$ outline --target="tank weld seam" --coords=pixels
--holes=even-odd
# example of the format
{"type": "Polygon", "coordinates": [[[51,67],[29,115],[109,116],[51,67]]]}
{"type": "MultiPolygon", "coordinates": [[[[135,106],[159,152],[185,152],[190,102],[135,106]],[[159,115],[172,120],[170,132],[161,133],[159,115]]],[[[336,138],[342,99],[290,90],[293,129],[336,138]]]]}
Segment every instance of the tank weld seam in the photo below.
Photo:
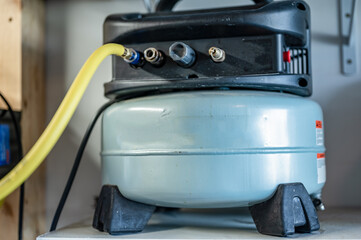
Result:
{"type": "Polygon", "coordinates": [[[217,150],[213,149],[204,149],[200,150],[196,149],[189,149],[167,150],[154,149],[150,150],[121,150],[103,151],[100,156],[137,156],[160,155],[207,155],[211,154],[220,155],[248,154],[261,154],[294,153],[321,153],[325,152],[325,148],[323,147],[295,148],[263,148],[241,149],[221,149],[217,150]]]}

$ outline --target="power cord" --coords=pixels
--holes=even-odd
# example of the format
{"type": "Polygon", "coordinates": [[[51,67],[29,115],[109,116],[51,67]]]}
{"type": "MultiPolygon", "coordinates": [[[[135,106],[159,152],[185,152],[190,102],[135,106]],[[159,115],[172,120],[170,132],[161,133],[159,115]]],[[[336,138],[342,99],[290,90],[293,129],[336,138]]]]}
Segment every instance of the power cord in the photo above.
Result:
{"type": "Polygon", "coordinates": [[[123,95],[119,95],[116,99],[112,100],[100,107],[96,114],[91,121],[84,135],[80,145],[75,159],[73,165],[71,172],[69,176],[65,187],[55,213],[51,224],[50,231],[56,230],[58,222],[66,201],[70,191],[76,175],[79,166],[86,146],[92,131],[98,119],[105,110],[113,104],[124,100],[133,98],[148,95],[146,94],[151,94],[155,90],[151,88],[145,88],[133,93],[126,93],[123,95]]]}
{"type": "MultiPolygon", "coordinates": [[[[16,140],[18,147],[18,158],[19,162],[21,160],[23,156],[22,145],[19,122],[16,119],[15,114],[13,111],[11,106],[5,97],[0,93],[0,97],[8,107],[8,111],[10,114],[14,127],[16,136],[16,140]]],[[[19,205],[19,211],[18,232],[18,240],[22,240],[23,224],[23,220],[24,202],[24,198],[25,188],[24,183],[23,183],[20,188],[19,205]]],[[[3,117],[7,111],[3,110],[1,114],[1,117],[3,117]]]]}
{"type": "Polygon", "coordinates": [[[7,112],[6,110],[0,110],[1,111],[0,114],[0,119],[4,117],[7,112]]]}
{"type": "Polygon", "coordinates": [[[93,129],[99,117],[100,117],[104,110],[105,110],[110,106],[116,102],[120,101],[120,99],[116,100],[113,100],[103,105],[97,112],[88,126],[80,145],[75,159],[73,165],[71,172],[69,176],[65,187],[57,208],[51,224],[50,231],[55,231],[61,214],[68,196],[72,186],[74,180],[84,152],[85,148],[90,136],[93,129]]]}

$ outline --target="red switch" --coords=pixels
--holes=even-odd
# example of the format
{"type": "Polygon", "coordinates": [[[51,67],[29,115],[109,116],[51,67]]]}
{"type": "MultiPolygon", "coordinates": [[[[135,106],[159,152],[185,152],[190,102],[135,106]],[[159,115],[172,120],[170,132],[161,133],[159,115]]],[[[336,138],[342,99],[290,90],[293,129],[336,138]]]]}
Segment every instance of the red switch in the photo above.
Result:
{"type": "Polygon", "coordinates": [[[291,61],[291,55],[290,50],[283,52],[283,61],[286,62],[290,63],[291,61]]]}

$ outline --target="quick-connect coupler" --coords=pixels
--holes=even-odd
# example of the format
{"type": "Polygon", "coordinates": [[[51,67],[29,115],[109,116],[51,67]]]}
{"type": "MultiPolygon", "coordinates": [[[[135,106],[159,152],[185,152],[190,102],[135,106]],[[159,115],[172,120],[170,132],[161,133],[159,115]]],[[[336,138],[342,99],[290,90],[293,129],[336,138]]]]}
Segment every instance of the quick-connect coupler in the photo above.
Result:
{"type": "Polygon", "coordinates": [[[124,49],[124,53],[122,56],[123,60],[133,66],[137,67],[141,67],[143,66],[145,62],[144,59],[143,54],[131,48],[126,48],[124,49]]]}
{"type": "Polygon", "coordinates": [[[164,55],[161,51],[156,49],[157,48],[150,47],[145,50],[144,53],[145,60],[155,66],[159,67],[163,65],[165,61],[164,55]]]}
{"type": "Polygon", "coordinates": [[[172,44],[169,49],[169,56],[182,67],[189,67],[193,65],[196,59],[196,55],[194,50],[189,46],[186,44],[182,42],[176,42],[172,44]]]}

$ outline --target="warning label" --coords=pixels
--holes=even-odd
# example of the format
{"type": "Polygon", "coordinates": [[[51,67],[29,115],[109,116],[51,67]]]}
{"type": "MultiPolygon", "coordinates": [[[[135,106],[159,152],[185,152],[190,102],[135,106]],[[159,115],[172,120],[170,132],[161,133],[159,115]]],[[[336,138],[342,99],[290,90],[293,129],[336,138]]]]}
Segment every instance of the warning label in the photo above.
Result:
{"type": "Polygon", "coordinates": [[[324,144],[324,140],[323,131],[322,121],[318,121],[317,119],[316,124],[316,145],[322,145],[324,144]]]}
{"type": "Polygon", "coordinates": [[[316,124],[316,128],[318,128],[322,129],[322,121],[318,121],[317,119],[316,124]]]}
{"type": "Polygon", "coordinates": [[[326,172],[325,157],[325,153],[317,153],[317,168],[318,184],[324,183],[326,180],[326,172]]]}

